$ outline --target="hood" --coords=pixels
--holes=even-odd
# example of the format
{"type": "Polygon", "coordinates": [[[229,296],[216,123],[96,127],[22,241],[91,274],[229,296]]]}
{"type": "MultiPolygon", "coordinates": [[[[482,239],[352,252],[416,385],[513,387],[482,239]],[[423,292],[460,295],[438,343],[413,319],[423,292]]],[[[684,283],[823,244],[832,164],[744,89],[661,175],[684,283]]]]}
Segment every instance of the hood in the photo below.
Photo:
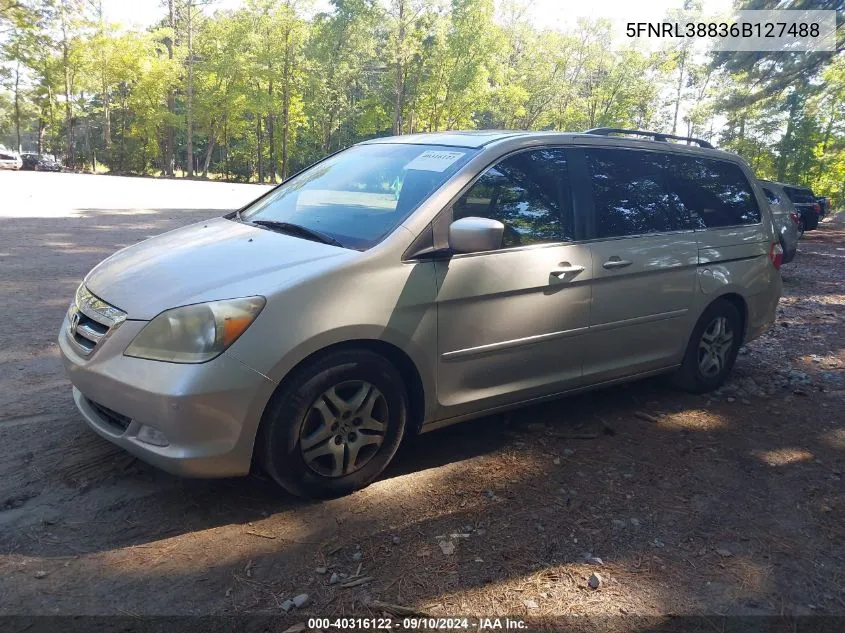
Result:
{"type": "Polygon", "coordinates": [[[305,266],[314,271],[314,262],[329,260],[344,260],[361,253],[354,251],[273,232],[220,217],[166,233],[119,251],[96,266],[86,278],[85,284],[93,294],[126,312],[129,319],[148,320],[166,309],[206,301],[254,295],[265,295],[287,282],[306,275],[305,266]]]}

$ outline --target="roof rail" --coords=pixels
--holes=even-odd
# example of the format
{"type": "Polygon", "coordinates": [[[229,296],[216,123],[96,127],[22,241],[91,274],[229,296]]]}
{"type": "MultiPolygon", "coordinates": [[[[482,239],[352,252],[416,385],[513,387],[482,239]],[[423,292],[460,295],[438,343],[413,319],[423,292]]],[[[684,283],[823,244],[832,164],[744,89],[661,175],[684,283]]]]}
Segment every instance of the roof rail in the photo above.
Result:
{"type": "Polygon", "coordinates": [[[713,149],[713,145],[709,142],[702,139],[674,135],[656,132],[618,128],[594,128],[586,131],[585,134],[608,136],[612,134],[625,134],[645,137],[649,137],[656,141],[666,142],[670,139],[687,142],[687,144],[694,143],[698,144],[700,147],[705,148],[713,149]]]}

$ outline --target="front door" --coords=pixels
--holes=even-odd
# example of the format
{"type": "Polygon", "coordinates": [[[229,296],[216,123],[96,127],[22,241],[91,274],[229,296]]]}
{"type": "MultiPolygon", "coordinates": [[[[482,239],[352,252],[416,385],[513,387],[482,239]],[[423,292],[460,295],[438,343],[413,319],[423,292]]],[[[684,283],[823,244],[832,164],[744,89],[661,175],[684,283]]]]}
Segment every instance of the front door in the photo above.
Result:
{"type": "Polygon", "coordinates": [[[452,206],[450,221],[472,216],[496,219],[506,225],[501,247],[494,251],[460,254],[436,262],[438,331],[438,397],[441,417],[446,418],[561,391],[581,382],[584,349],[583,342],[589,323],[590,286],[592,262],[590,245],[574,243],[572,204],[564,149],[537,149],[510,155],[486,170],[452,206]]]}

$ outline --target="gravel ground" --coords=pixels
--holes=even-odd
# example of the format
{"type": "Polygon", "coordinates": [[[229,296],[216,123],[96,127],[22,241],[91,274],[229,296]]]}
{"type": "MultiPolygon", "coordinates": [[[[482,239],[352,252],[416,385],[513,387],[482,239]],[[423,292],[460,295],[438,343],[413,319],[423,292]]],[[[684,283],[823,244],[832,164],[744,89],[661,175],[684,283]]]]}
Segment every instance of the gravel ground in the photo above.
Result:
{"type": "MultiPolygon", "coordinates": [[[[86,270],[119,247],[241,204],[262,192],[258,187],[79,175],[0,173],[0,295],[3,299],[0,349],[0,614],[149,615],[212,614],[264,614],[283,616],[281,630],[313,616],[381,615],[377,599],[433,615],[516,616],[553,629],[560,615],[617,615],[600,630],[632,630],[623,614],[845,615],[845,323],[845,228],[828,223],[802,240],[796,260],[782,269],[786,289],[775,327],[741,351],[733,377],[718,393],[696,396],[675,393],[660,380],[644,381],[471,422],[408,442],[385,477],[367,489],[344,499],[315,504],[289,498],[260,477],[218,481],[180,480],[140,463],[90,432],[75,412],[54,339],[71,294],[86,270]],[[284,615],[288,600],[305,593],[308,601],[284,615]]],[[[579,627],[599,626],[586,618],[579,627]]]]}

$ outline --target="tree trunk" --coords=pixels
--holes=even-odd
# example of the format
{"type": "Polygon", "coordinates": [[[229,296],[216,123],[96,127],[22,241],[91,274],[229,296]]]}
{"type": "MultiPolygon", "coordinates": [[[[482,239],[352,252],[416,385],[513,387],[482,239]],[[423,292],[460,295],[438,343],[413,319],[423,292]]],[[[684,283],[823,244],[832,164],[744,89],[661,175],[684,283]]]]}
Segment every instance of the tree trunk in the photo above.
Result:
{"type": "Polygon", "coordinates": [[[62,54],[64,77],[65,111],[66,129],[67,153],[66,157],[68,166],[72,168],[75,166],[75,158],[73,124],[72,87],[69,54],[68,29],[67,0],[62,0],[60,6],[60,21],[62,36],[62,54]]]}
{"type": "Polygon", "coordinates": [[[289,109],[287,99],[283,108],[283,123],[282,138],[281,159],[282,163],[281,168],[281,177],[283,181],[287,178],[289,172],[288,167],[288,153],[289,131],[289,109]]]}
{"type": "Polygon", "coordinates": [[[208,170],[216,140],[216,124],[212,122],[211,131],[208,138],[208,145],[202,171],[202,178],[207,178],[208,170]]]}
{"type": "Polygon", "coordinates": [[[396,63],[394,81],[394,101],[392,133],[395,135],[401,134],[402,122],[402,113],[404,105],[404,73],[402,56],[404,47],[405,35],[405,24],[404,20],[406,0],[399,0],[398,11],[398,19],[399,25],[395,49],[396,63]]]}
{"type": "MultiPolygon", "coordinates": [[[[266,123],[268,139],[269,153],[269,171],[268,178],[270,182],[275,184],[276,174],[275,132],[274,127],[274,122],[275,116],[272,111],[268,114],[266,123]]],[[[273,98],[273,80],[271,76],[268,89],[269,100],[272,108],[273,98]]]]}
{"type": "Polygon", "coordinates": [[[187,175],[189,178],[194,176],[193,139],[193,120],[192,109],[193,87],[193,43],[192,24],[193,0],[188,0],[187,5],[187,34],[188,56],[188,76],[186,102],[187,126],[187,160],[188,166],[187,175]]]}
{"type": "Polygon", "coordinates": [[[20,61],[17,61],[15,69],[14,101],[15,122],[16,138],[17,143],[16,148],[18,152],[22,152],[22,146],[20,120],[20,61]]]}
{"type": "Polygon", "coordinates": [[[126,131],[126,113],[127,105],[126,101],[127,97],[127,93],[125,83],[121,87],[121,110],[122,114],[121,119],[121,134],[118,161],[118,171],[122,172],[124,170],[126,131]]]}
{"type": "Polygon", "coordinates": [[[264,182],[264,173],[263,150],[263,140],[262,123],[261,125],[262,117],[256,115],[257,152],[258,161],[257,162],[258,180],[259,184],[264,182]]]}
{"type": "Polygon", "coordinates": [[[290,92],[291,56],[290,45],[290,25],[285,31],[285,50],[283,70],[282,119],[282,127],[281,170],[281,177],[283,182],[287,178],[288,172],[288,154],[290,107],[290,101],[291,97],[290,92]]]}
{"type": "MultiPolygon", "coordinates": [[[[103,145],[105,157],[105,163],[111,171],[112,164],[111,157],[111,133],[110,100],[108,86],[108,65],[105,57],[101,57],[101,83],[103,106],[103,145]]],[[[99,0],[97,7],[98,13],[100,34],[104,39],[104,21],[103,0],[99,0]]]]}
{"type": "Polygon", "coordinates": [[[799,101],[798,94],[794,92],[787,98],[789,105],[789,114],[786,131],[780,143],[780,148],[777,164],[777,181],[783,181],[786,176],[791,140],[795,124],[795,120],[799,107],[799,101]]]}
{"type": "Polygon", "coordinates": [[[38,125],[37,148],[37,153],[39,154],[44,153],[44,144],[45,126],[43,117],[39,115],[38,125]]]}
{"type": "MultiPolygon", "coordinates": [[[[95,173],[96,169],[96,159],[91,141],[90,124],[86,119],[84,141],[85,153],[88,154],[91,159],[92,173],[95,173]]],[[[84,102],[83,94],[80,95],[80,100],[84,102]]],[[[85,160],[83,156],[83,170],[85,166],[85,160]]]]}
{"type": "Polygon", "coordinates": [[[228,128],[228,124],[227,120],[224,124],[223,134],[224,164],[224,177],[227,182],[230,178],[229,169],[229,156],[228,149],[229,145],[228,128]]]}
{"type": "MultiPolygon", "coordinates": [[[[168,121],[165,132],[165,150],[163,158],[162,172],[166,175],[172,177],[174,173],[175,131],[171,120],[168,121]]],[[[174,0],[168,0],[168,24],[171,30],[170,36],[164,40],[167,48],[169,61],[174,59],[174,49],[176,33],[176,25],[174,0]]],[[[168,111],[172,118],[175,114],[175,91],[168,88],[167,101],[168,111]]]]}
{"type": "Polygon", "coordinates": [[[676,134],[677,124],[681,99],[683,85],[683,81],[687,51],[683,50],[681,55],[679,67],[679,75],[674,112],[672,131],[672,134],[676,134]]]}

